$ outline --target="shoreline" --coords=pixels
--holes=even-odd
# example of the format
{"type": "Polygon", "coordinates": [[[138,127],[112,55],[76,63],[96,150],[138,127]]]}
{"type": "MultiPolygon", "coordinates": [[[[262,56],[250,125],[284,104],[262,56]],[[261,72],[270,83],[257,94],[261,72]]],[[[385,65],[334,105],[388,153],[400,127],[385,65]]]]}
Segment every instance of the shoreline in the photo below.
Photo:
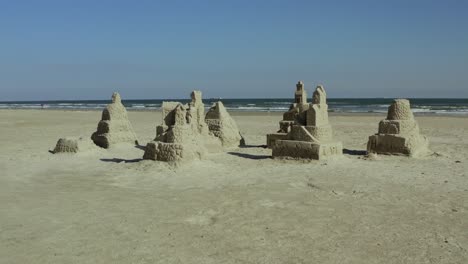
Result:
{"type": "MultiPolygon", "coordinates": [[[[17,109],[0,109],[0,112],[13,111],[25,111],[38,112],[42,111],[61,112],[101,112],[105,108],[99,109],[38,109],[31,109],[19,108],[17,109]]],[[[284,112],[280,111],[233,111],[229,111],[229,113],[234,116],[282,116],[284,112]]],[[[387,113],[367,112],[329,112],[329,115],[338,117],[343,116],[353,116],[357,117],[362,116],[381,116],[385,117],[387,113]]],[[[440,117],[463,118],[468,118],[468,114],[444,113],[433,113],[413,112],[414,116],[419,117],[440,117]]],[[[161,109],[127,109],[128,112],[143,113],[149,113],[153,112],[157,113],[161,113],[161,109]]]]}

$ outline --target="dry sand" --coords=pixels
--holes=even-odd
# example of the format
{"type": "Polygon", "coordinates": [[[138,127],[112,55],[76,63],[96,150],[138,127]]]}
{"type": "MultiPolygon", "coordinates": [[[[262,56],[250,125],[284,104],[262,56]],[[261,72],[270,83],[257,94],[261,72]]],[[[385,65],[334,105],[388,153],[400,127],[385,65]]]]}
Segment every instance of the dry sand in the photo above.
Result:
{"type": "MultiPolygon", "coordinates": [[[[247,146],[227,153],[209,155],[207,160],[193,162],[174,167],[162,162],[142,160],[143,150],[129,145],[122,145],[106,150],[97,150],[75,154],[49,154],[59,137],[87,135],[91,136],[101,116],[100,112],[20,110],[1,110],[0,118],[0,263],[360,263],[468,263],[468,118],[417,116],[423,134],[428,136],[435,155],[421,159],[380,156],[375,160],[366,159],[362,154],[369,136],[377,131],[378,122],[385,116],[369,115],[331,115],[330,121],[334,129],[334,136],[342,142],[348,154],[334,160],[305,162],[271,160],[271,150],[257,147],[265,143],[265,134],[277,131],[280,114],[232,114],[246,140],[247,146]]],[[[160,112],[129,112],[129,117],[142,145],[155,137],[155,126],[160,123],[160,112]]]]}

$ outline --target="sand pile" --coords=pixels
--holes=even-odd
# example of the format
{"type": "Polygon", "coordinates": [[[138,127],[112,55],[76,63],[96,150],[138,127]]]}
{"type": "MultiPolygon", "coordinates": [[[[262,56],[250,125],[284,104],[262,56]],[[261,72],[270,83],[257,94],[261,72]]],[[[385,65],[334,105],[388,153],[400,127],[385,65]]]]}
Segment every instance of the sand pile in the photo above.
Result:
{"type": "Polygon", "coordinates": [[[98,124],[97,131],[93,133],[91,137],[95,144],[103,148],[108,148],[112,145],[118,143],[127,143],[138,144],[136,135],[130,122],[128,118],[127,112],[123,104],[122,104],[120,95],[117,93],[112,94],[112,103],[106,106],[102,113],[102,117],[100,122],[98,124]]]}
{"type": "Polygon", "coordinates": [[[424,136],[420,135],[419,130],[419,126],[415,119],[411,110],[409,100],[403,99],[397,99],[390,106],[388,110],[387,118],[379,123],[378,133],[369,137],[367,148],[369,153],[386,154],[400,155],[417,156],[422,155],[428,152],[428,139],[424,136]]]}
{"type": "Polygon", "coordinates": [[[56,154],[57,153],[75,153],[97,148],[89,138],[77,137],[67,137],[65,138],[60,138],[57,142],[55,147],[52,153],[56,154]]]}
{"type": "Polygon", "coordinates": [[[328,106],[326,102],[326,92],[322,86],[317,86],[313,95],[312,104],[308,105],[308,109],[299,114],[287,135],[287,139],[276,140],[274,144],[272,153],[273,157],[285,157],[307,159],[321,159],[336,155],[342,155],[342,143],[333,140],[332,133],[332,129],[328,119],[328,106]]]}
{"type": "Polygon", "coordinates": [[[244,144],[243,142],[243,138],[240,133],[236,123],[229,114],[221,101],[218,101],[210,108],[205,117],[205,121],[208,125],[209,130],[211,134],[220,139],[223,147],[237,147],[244,144]]]}

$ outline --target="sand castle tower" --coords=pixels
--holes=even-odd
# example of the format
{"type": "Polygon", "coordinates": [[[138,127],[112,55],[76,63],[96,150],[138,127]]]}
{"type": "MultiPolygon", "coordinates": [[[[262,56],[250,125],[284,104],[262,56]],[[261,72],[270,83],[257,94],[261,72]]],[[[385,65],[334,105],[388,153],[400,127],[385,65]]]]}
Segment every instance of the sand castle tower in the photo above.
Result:
{"type": "Polygon", "coordinates": [[[295,97],[294,102],[290,107],[288,111],[283,114],[283,119],[279,123],[280,128],[277,133],[267,134],[267,146],[271,149],[276,140],[287,139],[287,135],[290,131],[292,126],[298,121],[304,123],[305,121],[305,112],[309,106],[307,102],[307,93],[304,88],[304,84],[301,80],[296,85],[295,97]]]}
{"type": "Polygon", "coordinates": [[[425,153],[428,149],[428,139],[424,136],[420,135],[418,123],[415,120],[411,110],[409,100],[403,99],[396,99],[390,106],[388,110],[387,118],[379,123],[378,133],[369,137],[367,148],[369,153],[402,155],[415,156],[425,153]]]}
{"type": "Polygon", "coordinates": [[[112,103],[106,106],[102,113],[102,119],[98,124],[97,131],[92,134],[91,138],[95,144],[103,148],[108,148],[112,145],[116,143],[127,143],[138,144],[136,135],[130,122],[128,118],[127,112],[123,104],[122,104],[120,95],[117,93],[113,93],[112,98],[112,103]]]}
{"type": "Polygon", "coordinates": [[[184,105],[178,102],[163,102],[162,109],[163,124],[156,127],[156,137],[154,141],[147,144],[143,158],[146,159],[164,161],[174,161],[187,160],[195,158],[200,158],[210,149],[214,146],[219,148],[221,144],[213,137],[209,135],[208,127],[205,122],[204,105],[202,101],[200,91],[193,91],[191,94],[192,101],[188,104],[184,105]]]}
{"type": "Polygon", "coordinates": [[[205,117],[205,121],[208,125],[209,130],[211,134],[220,139],[221,142],[224,147],[238,147],[239,145],[243,145],[243,139],[240,133],[236,123],[229,114],[221,101],[218,101],[210,108],[205,117]]]}
{"type": "Polygon", "coordinates": [[[305,159],[322,159],[331,156],[342,154],[342,143],[333,140],[331,126],[328,120],[328,106],[326,102],[326,92],[322,86],[317,86],[313,96],[312,102],[306,111],[303,119],[296,119],[296,123],[292,126],[290,131],[287,135],[287,139],[277,140],[273,146],[272,157],[285,157],[305,159]]]}

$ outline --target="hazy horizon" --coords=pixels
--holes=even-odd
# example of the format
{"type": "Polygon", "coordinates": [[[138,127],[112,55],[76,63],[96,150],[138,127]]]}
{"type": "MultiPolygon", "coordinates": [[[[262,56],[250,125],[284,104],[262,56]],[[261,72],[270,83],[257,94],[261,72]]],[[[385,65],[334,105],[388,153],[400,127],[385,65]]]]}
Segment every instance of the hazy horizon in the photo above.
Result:
{"type": "Polygon", "coordinates": [[[184,99],[193,90],[201,90],[206,98],[291,98],[297,80],[303,80],[309,94],[317,84],[323,84],[330,98],[468,98],[468,35],[465,30],[468,25],[468,2],[458,1],[414,1],[241,1],[229,2],[213,1],[181,2],[139,1],[82,1],[76,2],[54,1],[13,1],[0,4],[0,35],[0,101],[89,100],[107,100],[114,91],[119,91],[124,99],[184,99]]]}

